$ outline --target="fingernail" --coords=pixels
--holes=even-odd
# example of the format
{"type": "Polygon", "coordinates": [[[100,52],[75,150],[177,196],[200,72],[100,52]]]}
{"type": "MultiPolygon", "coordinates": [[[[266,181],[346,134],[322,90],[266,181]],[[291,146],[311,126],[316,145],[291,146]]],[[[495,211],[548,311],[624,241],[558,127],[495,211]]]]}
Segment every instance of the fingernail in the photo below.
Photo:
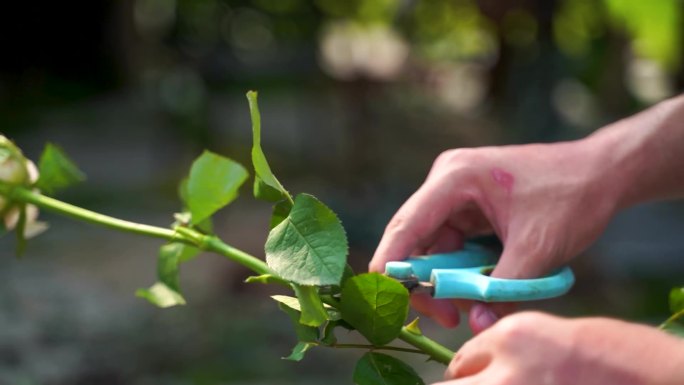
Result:
{"type": "Polygon", "coordinates": [[[473,332],[478,333],[488,328],[497,322],[499,318],[489,307],[483,304],[477,304],[473,305],[469,319],[470,319],[470,325],[473,332]]]}

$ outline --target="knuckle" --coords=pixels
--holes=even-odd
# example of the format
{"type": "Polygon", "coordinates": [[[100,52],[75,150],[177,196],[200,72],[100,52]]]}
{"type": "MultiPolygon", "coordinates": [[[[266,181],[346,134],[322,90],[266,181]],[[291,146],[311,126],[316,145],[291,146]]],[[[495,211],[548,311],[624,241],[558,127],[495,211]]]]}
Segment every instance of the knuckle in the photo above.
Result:
{"type": "Polygon", "coordinates": [[[458,175],[462,178],[470,175],[474,175],[480,170],[488,164],[488,150],[481,148],[459,148],[445,151],[440,154],[435,161],[431,170],[431,175],[439,175],[444,177],[448,177],[458,175]]]}
{"type": "Polygon", "coordinates": [[[521,323],[519,318],[515,315],[510,315],[512,316],[505,317],[500,320],[495,324],[495,328],[494,330],[500,338],[498,340],[507,342],[523,337],[525,333],[525,325],[521,323]]]}
{"type": "Polygon", "coordinates": [[[448,165],[458,164],[462,162],[466,161],[470,153],[472,153],[472,149],[462,148],[454,149],[447,150],[441,153],[436,159],[434,163],[435,167],[440,167],[448,165]]]}
{"type": "Polygon", "coordinates": [[[505,317],[495,324],[496,330],[502,341],[508,341],[512,342],[527,338],[530,334],[534,333],[546,316],[542,313],[538,312],[523,312],[505,317]]]}
{"type": "Polygon", "coordinates": [[[495,324],[494,328],[499,337],[499,340],[507,346],[516,346],[518,343],[535,339],[541,329],[543,329],[543,325],[547,325],[555,317],[542,312],[530,311],[518,313],[503,318],[495,324]]]}

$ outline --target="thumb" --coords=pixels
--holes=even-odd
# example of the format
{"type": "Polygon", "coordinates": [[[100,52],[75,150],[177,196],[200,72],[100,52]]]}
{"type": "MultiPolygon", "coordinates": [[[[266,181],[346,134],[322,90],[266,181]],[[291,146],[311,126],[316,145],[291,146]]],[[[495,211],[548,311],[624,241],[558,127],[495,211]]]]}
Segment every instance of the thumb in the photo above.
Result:
{"type": "Polygon", "coordinates": [[[446,180],[435,179],[426,181],[402,206],[393,217],[386,229],[371,261],[369,267],[369,271],[383,272],[386,262],[406,259],[412,251],[432,237],[433,235],[448,218],[451,213],[458,210],[472,200],[472,195],[465,186],[456,191],[452,186],[458,186],[459,179],[453,177],[446,180]]]}
{"type": "MultiPolygon", "coordinates": [[[[544,274],[550,265],[548,256],[531,252],[531,248],[518,242],[506,244],[497,265],[491,274],[492,277],[510,279],[522,279],[535,278],[544,274]]],[[[469,324],[473,332],[477,334],[493,325],[501,318],[514,312],[517,307],[517,303],[489,303],[477,302],[472,306],[469,316],[469,324]]]]}

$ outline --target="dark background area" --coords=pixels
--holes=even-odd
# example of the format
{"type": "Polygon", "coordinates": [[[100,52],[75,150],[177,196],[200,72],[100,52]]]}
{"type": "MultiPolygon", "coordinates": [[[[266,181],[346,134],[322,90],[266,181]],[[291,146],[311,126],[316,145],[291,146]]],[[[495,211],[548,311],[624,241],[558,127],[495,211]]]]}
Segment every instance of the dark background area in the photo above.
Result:
{"type": "MultiPolygon", "coordinates": [[[[115,216],[162,226],[169,225],[180,208],[175,186],[204,147],[248,164],[251,135],[245,91],[259,89],[265,150],[277,175],[290,191],[315,193],[339,214],[349,234],[352,264],[362,272],[392,212],[420,185],[435,157],[443,150],[460,147],[564,140],[582,137],[605,124],[634,113],[682,91],[684,84],[683,4],[678,0],[471,1],[467,0],[243,0],[125,0],[60,3],[48,2],[13,2],[0,13],[0,129],[35,160],[47,140],[61,145],[87,174],[89,180],[60,194],[58,198],[115,216]]],[[[0,238],[0,384],[26,385],[77,384],[349,384],[357,352],[316,349],[300,364],[280,360],[295,342],[288,320],[268,298],[272,289],[241,284],[248,272],[214,255],[205,255],[182,266],[182,284],[189,305],[161,311],[132,296],[136,289],[154,283],[158,241],[108,231],[44,213],[52,229],[30,242],[25,258],[14,259],[12,239],[0,238]]],[[[528,306],[573,316],[603,315],[656,324],[666,317],[668,287],[684,282],[684,206],[679,202],[642,205],[618,215],[598,243],[573,263],[579,281],[569,296],[528,306]]],[[[245,187],[239,200],[218,215],[215,231],[234,245],[260,257],[268,229],[269,205],[254,201],[245,187]]],[[[425,320],[425,332],[454,349],[469,336],[466,325],[448,332],[425,320]]],[[[427,380],[441,378],[441,366],[411,358],[427,380]]]]}

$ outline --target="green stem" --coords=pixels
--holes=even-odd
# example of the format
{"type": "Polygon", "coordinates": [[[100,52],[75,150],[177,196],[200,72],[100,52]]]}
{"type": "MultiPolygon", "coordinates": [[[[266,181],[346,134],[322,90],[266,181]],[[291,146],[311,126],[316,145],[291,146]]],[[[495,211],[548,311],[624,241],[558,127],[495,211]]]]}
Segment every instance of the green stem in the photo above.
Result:
{"type": "Polygon", "coordinates": [[[684,318],[684,309],[676,313],[671,316],[658,327],[661,329],[663,329],[672,323],[680,319],[680,318],[684,318]]]}
{"type": "Polygon", "coordinates": [[[0,184],[0,195],[8,196],[12,200],[20,201],[32,204],[49,211],[76,219],[122,231],[164,239],[170,241],[185,241],[178,237],[177,233],[170,229],[146,225],[119,219],[104,215],[63,202],[22,187],[12,187],[5,184],[0,184]]]}
{"type": "MultiPolygon", "coordinates": [[[[211,236],[206,238],[206,250],[211,251],[224,256],[246,267],[259,274],[274,274],[265,262],[255,257],[225,243],[222,240],[215,236],[211,236]]],[[[278,278],[274,275],[274,279],[278,278]]]]}
{"type": "Polygon", "coordinates": [[[428,354],[432,359],[443,364],[448,365],[451,361],[455,353],[437,342],[421,334],[417,334],[407,329],[407,327],[403,327],[398,338],[428,354]]]}
{"type": "Polygon", "coordinates": [[[175,230],[136,223],[101,214],[69,204],[22,187],[13,187],[0,183],[0,195],[8,196],[11,200],[24,202],[36,205],[42,209],[83,221],[121,231],[163,239],[169,241],[180,242],[193,245],[203,250],[217,253],[260,274],[273,274],[264,261],[226,244],[216,236],[209,236],[189,228],[177,227],[175,230]]]}
{"type": "MultiPolygon", "coordinates": [[[[219,237],[206,235],[189,228],[181,227],[170,229],[136,223],[119,219],[101,214],[69,204],[41,194],[27,188],[10,186],[6,184],[0,183],[0,194],[10,198],[10,200],[28,203],[38,206],[42,209],[94,224],[126,232],[163,239],[168,241],[181,242],[195,246],[203,250],[217,253],[254,271],[259,274],[273,274],[265,262],[225,243],[219,237]]],[[[429,355],[433,360],[445,364],[450,362],[454,353],[438,343],[422,335],[416,334],[403,327],[399,336],[401,340],[415,347],[425,354],[429,355]]],[[[378,349],[418,352],[412,349],[399,348],[383,346],[371,348],[378,349]]],[[[335,306],[337,302],[329,300],[325,302],[335,306]]],[[[284,279],[281,283],[288,284],[284,279]]]]}
{"type": "Polygon", "coordinates": [[[422,350],[390,346],[376,346],[365,344],[335,344],[330,346],[333,348],[343,348],[358,349],[379,350],[396,351],[401,352],[421,354],[428,354],[422,350]]]}
{"type": "MultiPolygon", "coordinates": [[[[407,343],[415,347],[422,352],[427,355],[432,359],[443,364],[448,365],[451,361],[455,353],[437,342],[421,334],[417,334],[411,331],[405,326],[402,328],[398,338],[407,343]]],[[[323,302],[335,308],[338,308],[339,302],[331,296],[323,295],[321,298],[323,302]]]]}

